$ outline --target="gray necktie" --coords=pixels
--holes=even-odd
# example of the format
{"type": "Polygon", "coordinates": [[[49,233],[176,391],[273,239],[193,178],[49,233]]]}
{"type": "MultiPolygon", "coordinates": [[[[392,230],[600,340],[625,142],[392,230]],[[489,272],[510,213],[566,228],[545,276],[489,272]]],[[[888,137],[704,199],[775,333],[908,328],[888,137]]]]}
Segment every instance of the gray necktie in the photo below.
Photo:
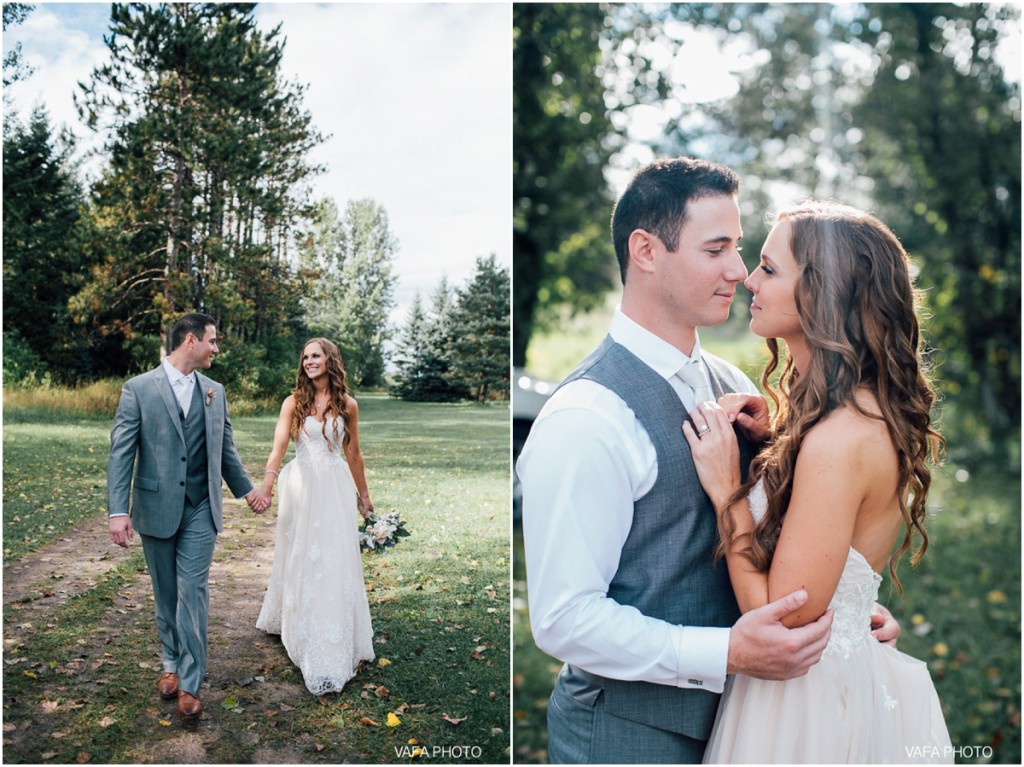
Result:
{"type": "Polygon", "coordinates": [[[677,371],[676,375],[693,390],[695,403],[698,405],[702,402],[708,401],[712,399],[710,388],[707,381],[707,376],[705,372],[703,363],[698,359],[689,362],[684,365],[677,371]]]}

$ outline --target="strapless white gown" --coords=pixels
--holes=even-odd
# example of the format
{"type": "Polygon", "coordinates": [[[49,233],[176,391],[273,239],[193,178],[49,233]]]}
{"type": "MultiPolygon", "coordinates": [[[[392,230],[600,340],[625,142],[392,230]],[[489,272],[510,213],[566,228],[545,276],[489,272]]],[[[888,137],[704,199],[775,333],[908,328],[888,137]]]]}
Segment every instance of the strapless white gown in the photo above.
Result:
{"type": "MultiPolygon", "coordinates": [[[[938,697],[925,663],[878,642],[870,634],[870,616],[882,579],[859,552],[851,548],[831,606],[834,611],[832,635],[820,661],[804,676],[786,681],[767,681],[740,675],[729,678],[704,759],[705,763],[788,763],[792,764],[879,763],[953,763],[953,752],[938,697]]],[[[760,483],[750,493],[749,504],[755,520],[764,515],[767,503],[760,483]]]]}
{"type": "Polygon", "coordinates": [[[280,636],[290,658],[301,670],[307,689],[315,695],[340,691],[358,669],[360,660],[373,661],[372,630],[358,538],[357,490],[340,445],[340,436],[334,443],[332,424],[327,425],[327,435],[333,439],[330,450],[321,432],[322,424],[309,416],[297,439],[295,458],[281,469],[278,484],[279,503],[273,566],[257,628],[280,636]]]}

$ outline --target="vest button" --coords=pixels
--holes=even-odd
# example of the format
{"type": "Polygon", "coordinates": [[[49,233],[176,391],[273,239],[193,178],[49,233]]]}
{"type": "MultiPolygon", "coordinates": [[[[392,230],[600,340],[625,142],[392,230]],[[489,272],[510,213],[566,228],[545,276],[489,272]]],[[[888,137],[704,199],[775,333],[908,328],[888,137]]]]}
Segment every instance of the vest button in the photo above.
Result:
{"type": "Polygon", "coordinates": [[[183,462],[187,462],[187,458],[183,456],[182,458],[181,456],[181,461],[183,462]]]}
{"type": "Polygon", "coordinates": [[[182,481],[178,484],[183,487],[185,486],[185,482],[183,481],[182,481]]]}

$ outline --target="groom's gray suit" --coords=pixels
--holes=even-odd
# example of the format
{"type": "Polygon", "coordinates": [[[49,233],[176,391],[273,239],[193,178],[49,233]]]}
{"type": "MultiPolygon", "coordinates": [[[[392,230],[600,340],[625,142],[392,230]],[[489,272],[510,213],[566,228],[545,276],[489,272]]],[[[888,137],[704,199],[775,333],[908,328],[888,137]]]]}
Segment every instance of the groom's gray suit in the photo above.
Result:
{"type": "Polygon", "coordinates": [[[183,414],[163,366],[125,382],[111,434],[111,452],[107,470],[109,514],[130,513],[133,528],[140,533],[154,589],[158,633],[163,647],[163,670],[179,674],[181,690],[196,696],[205,674],[208,606],[208,578],[217,533],[222,529],[222,478],[236,497],[247,495],[253,487],[234,446],[223,386],[195,371],[196,381],[187,416],[183,414]]]}

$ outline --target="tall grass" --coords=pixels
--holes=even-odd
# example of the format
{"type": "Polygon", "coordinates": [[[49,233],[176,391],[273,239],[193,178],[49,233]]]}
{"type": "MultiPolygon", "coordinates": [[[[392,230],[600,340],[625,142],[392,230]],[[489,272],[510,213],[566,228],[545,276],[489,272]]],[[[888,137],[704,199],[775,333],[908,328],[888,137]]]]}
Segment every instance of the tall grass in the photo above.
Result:
{"type": "MultiPolygon", "coordinates": [[[[76,387],[55,385],[47,381],[41,383],[29,382],[4,387],[3,402],[5,419],[43,418],[114,417],[124,379],[105,379],[76,387]]],[[[266,412],[275,406],[275,402],[243,396],[236,396],[229,391],[231,415],[250,415],[266,412]]]]}

